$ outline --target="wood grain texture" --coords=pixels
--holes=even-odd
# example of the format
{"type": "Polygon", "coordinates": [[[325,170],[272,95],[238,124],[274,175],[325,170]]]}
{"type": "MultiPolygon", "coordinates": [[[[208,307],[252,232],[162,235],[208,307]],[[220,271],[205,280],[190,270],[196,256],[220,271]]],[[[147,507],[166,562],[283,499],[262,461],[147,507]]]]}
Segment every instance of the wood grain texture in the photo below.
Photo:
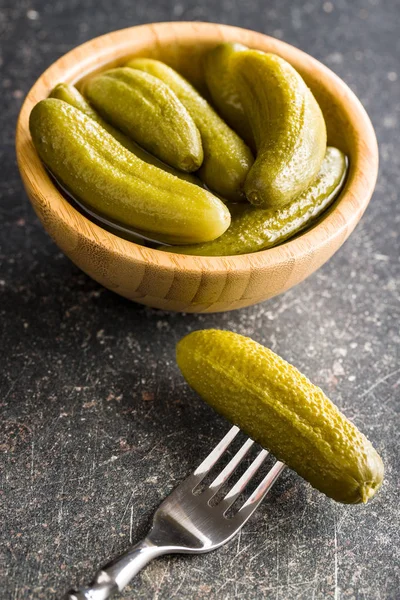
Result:
{"type": "Polygon", "coordinates": [[[167,310],[191,312],[215,312],[235,309],[258,303],[283,292],[305,279],[329,259],[350,235],[367,207],[375,186],[378,168],[378,148],[373,128],[367,114],[353,92],[329,69],[305,53],[283,42],[256,32],[235,27],[206,23],[179,22],[143,25],[114,32],[94,39],[76,48],[55,62],[35,83],[22,106],[17,125],[16,144],[18,164],[27,193],[44,227],[67,256],[88,275],[106,287],[127,298],[150,306],[167,310]],[[274,52],[286,59],[301,73],[320,104],[327,123],[328,143],[342,149],[350,157],[350,169],[346,184],[339,201],[324,219],[311,230],[279,247],[248,255],[232,257],[197,257],[166,253],[144,247],[117,237],[94,224],[72,207],[52,183],[36,153],[29,134],[29,115],[35,103],[46,97],[55,84],[62,82],[76,82],[96,70],[120,64],[129,56],[142,55],[160,58],[192,79],[201,89],[202,83],[202,56],[207,49],[223,40],[240,42],[253,48],[274,52]]]}

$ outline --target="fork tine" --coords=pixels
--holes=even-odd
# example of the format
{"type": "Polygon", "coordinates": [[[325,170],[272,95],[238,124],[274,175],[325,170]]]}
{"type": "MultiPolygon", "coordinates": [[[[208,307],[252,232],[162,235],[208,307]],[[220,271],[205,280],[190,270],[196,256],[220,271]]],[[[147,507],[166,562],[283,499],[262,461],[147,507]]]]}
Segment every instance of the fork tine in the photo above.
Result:
{"type": "Polygon", "coordinates": [[[237,426],[233,426],[221,441],[217,445],[205,459],[197,468],[192,475],[197,476],[203,477],[208,473],[221,457],[234,439],[240,430],[237,426]]]}
{"type": "Polygon", "coordinates": [[[224,510],[224,514],[239,496],[264,462],[269,453],[268,451],[263,449],[259,453],[236,483],[226,495],[222,501],[221,501],[220,505],[224,510]]]}
{"type": "Polygon", "coordinates": [[[238,427],[233,426],[224,437],[196,469],[192,474],[191,474],[175,489],[175,493],[179,493],[180,497],[187,493],[192,493],[197,487],[212,468],[218,461],[240,431],[238,427]]]}
{"type": "Polygon", "coordinates": [[[277,461],[254,491],[240,509],[236,515],[243,520],[247,520],[259,505],[270,490],[283,470],[287,466],[282,461],[277,461]]]}
{"type": "Polygon", "coordinates": [[[254,441],[249,438],[242,446],[237,452],[234,456],[220,473],[209,486],[209,490],[213,493],[210,495],[210,499],[216,494],[221,487],[230,477],[234,472],[239,465],[242,460],[246,455],[254,443],[254,441]]]}

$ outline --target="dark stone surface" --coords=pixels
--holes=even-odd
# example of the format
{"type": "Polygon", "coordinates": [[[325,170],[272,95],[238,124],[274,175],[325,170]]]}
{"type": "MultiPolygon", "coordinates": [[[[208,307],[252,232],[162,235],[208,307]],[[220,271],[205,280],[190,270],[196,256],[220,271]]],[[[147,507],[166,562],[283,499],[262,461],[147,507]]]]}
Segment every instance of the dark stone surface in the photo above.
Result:
{"type": "Polygon", "coordinates": [[[175,484],[183,479],[228,428],[184,383],[174,362],[175,341],[195,328],[220,327],[247,334],[271,347],[320,384],[376,445],[386,464],[386,478],[381,493],[367,506],[341,506],[327,499],[291,472],[286,472],[260,510],[234,542],[212,554],[196,557],[170,557],[153,562],[126,591],[125,598],[297,599],[376,600],[400,598],[398,477],[399,471],[399,233],[398,192],[400,185],[399,113],[400,109],[399,34],[400,5],[397,0],[308,1],[216,0],[152,0],[54,0],[50,1],[2,0],[0,4],[1,73],[0,150],[1,242],[1,379],[3,471],[1,484],[5,542],[0,592],[1,599],[58,598],[70,585],[88,581],[96,568],[145,533],[153,510],[175,484]],[[361,98],[375,125],[380,144],[381,170],[376,192],[364,218],[348,242],[327,265],[301,285],[282,296],[258,306],[231,313],[202,316],[168,314],[135,305],[101,288],[69,263],[44,233],[28,202],[19,177],[14,154],[14,125],[23,97],[43,70],[66,51],[90,38],[127,25],[171,19],[218,21],[261,30],[300,47],[333,68],[361,98]]]}

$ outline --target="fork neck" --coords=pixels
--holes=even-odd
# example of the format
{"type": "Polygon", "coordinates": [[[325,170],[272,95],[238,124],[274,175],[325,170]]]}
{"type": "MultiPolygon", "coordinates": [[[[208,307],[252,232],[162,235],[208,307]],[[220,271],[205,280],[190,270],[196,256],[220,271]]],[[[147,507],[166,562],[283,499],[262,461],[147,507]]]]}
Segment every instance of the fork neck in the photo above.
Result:
{"type": "Polygon", "coordinates": [[[167,550],[163,547],[157,546],[147,537],[101,569],[96,574],[91,586],[87,588],[82,588],[77,592],[70,592],[65,596],[65,600],[106,600],[125,587],[137,573],[153,559],[160,555],[165,554],[167,550]]]}
{"type": "Polygon", "coordinates": [[[156,545],[147,537],[135,545],[128,551],[102,569],[116,585],[120,592],[138,572],[153,559],[165,553],[165,548],[156,545]]]}

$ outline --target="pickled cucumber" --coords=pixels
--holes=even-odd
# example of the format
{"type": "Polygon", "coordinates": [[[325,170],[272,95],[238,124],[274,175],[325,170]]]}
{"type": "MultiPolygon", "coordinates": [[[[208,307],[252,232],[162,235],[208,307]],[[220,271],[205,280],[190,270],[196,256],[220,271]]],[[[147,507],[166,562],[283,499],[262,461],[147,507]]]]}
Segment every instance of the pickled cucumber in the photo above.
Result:
{"type": "Polygon", "coordinates": [[[257,150],[256,160],[249,173],[245,183],[245,193],[251,203],[263,208],[280,208],[307,189],[319,171],[326,151],[326,127],[322,113],[313,95],[301,77],[291,65],[276,55],[253,50],[233,53],[231,61],[233,75],[236,79],[241,101],[252,131],[257,150]]]}
{"type": "Polygon", "coordinates": [[[78,109],[98,123],[126,148],[140,159],[147,163],[158,167],[180,178],[197,185],[202,185],[202,181],[193,174],[183,172],[168,165],[146,151],[120,131],[112,126],[99,115],[90,105],[82,95],[72,84],[60,83],[51,92],[49,98],[56,98],[64,101],[78,109]]]}
{"type": "Polygon", "coordinates": [[[230,222],[230,215],[226,206],[208,191],[176,177],[141,160],[127,150],[99,125],[79,110],[63,101],[56,99],[46,99],[38,103],[33,109],[30,116],[30,130],[35,147],[40,157],[49,169],[71,194],[97,213],[122,225],[146,232],[151,237],[167,243],[192,243],[214,239],[226,230],[230,222]]]}
{"type": "Polygon", "coordinates": [[[236,209],[232,213],[231,225],[225,233],[214,241],[201,244],[186,246],[160,248],[166,251],[189,255],[210,256],[230,256],[250,253],[269,248],[281,243],[308,226],[332,203],[339,193],[344,181],[347,169],[347,159],[341,151],[332,147],[328,147],[319,174],[309,188],[288,205],[278,209],[262,209],[246,204],[234,205],[236,209]]]}
{"type": "Polygon", "coordinates": [[[144,58],[137,58],[128,62],[127,66],[149,73],[159,78],[170,87],[191,115],[201,134],[204,153],[204,160],[199,175],[206,185],[229,201],[238,201],[245,200],[243,188],[246,177],[253,162],[253,157],[251,151],[243,141],[219,116],[204,98],[196,91],[194,87],[169,66],[157,60],[144,58]]]}
{"type": "Polygon", "coordinates": [[[213,104],[221,116],[232,129],[248,144],[250,148],[253,148],[254,142],[249,124],[244,111],[237,86],[236,78],[233,75],[231,61],[232,57],[236,52],[240,52],[249,49],[240,43],[227,43],[220,44],[206,54],[204,61],[204,70],[206,83],[212,99],[213,104]]]}
{"type": "Polygon", "coordinates": [[[90,102],[103,117],[161,160],[178,169],[189,172],[197,170],[203,162],[203,151],[200,133],[191,116],[172,90],[167,85],[151,74],[127,68],[117,68],[105,72],[90,79],[85,86],[84,91],[90,102]]]}
{"type": "Polygon", "coordinates": [[[317,489],[337,501],[345,503],[366,503],[380,487],[383,479],[383,464],[381,458],[368,440],[339,410],[325,395],[321,389],[314,385],[294,367],[268,349],[248,338],[228,331],[206,330],[192,332],[177,344],[177,362],[187,382],[196,391],[216,410],[307,480],[317,489]]]}

